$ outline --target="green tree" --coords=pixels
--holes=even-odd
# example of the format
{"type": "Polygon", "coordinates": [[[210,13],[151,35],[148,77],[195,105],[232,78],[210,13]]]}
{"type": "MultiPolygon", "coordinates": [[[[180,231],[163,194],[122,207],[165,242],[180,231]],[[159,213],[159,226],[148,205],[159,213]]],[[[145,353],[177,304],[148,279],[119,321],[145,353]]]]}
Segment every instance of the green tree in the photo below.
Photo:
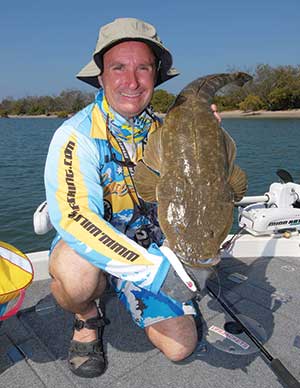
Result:
{"type": "Polygon", "coordinates": [[[174,101],[176,97],[172,94],[162,89],[157,89],[159,90],[155,90],[152,99],[151,103],[155,112],[164,113],[166,113],[168,109],[174,101]]]}
{"type": "Polygon", "coordinates": [[[260,97],[252,94],[249,94],[245,99],[245,100],[240,103],[239,104],[239,108],[244,111],[255,111],[266,108],[263,102],[260,97]]]}
{"type": "Polygon", "coordinates": [[[287,87],[277,87],[271,91],[268,97],[268,98],[270,105],[270,109],[273,110],[284,110],[288,109],[293,105],[292,102],[292,90],[287,87]]]}
{"type": "Polygon", "coordinates": [[[7,118],[9,113],[8,111],[0,108],[0,117],[5,118],[7,118]]]}
{"type": "Polygon", "coordinates": [[[234,95],[228,94],[230,95],[216,95],[213,100],[214,103],[218,106],[218,110],[220,111],[229,110],[234,110],[239,109],[239,104],[234,95]]]}
{"type": "Polygon", "coordinates": [[[16,115],[23,115],[27,113],[28,109],[28,104],[26,100],[26,99],[23,98],[15,101],[12,107],[11,114],[16,115]]]}

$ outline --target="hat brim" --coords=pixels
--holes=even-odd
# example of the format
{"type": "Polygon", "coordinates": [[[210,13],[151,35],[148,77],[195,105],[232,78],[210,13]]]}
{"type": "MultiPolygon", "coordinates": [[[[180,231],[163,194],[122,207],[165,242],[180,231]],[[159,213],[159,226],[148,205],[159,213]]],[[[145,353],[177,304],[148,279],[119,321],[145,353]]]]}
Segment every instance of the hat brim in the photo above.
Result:
{"type": "MultiPolygon", "coordinates": [[[[94,59],[92,59],[87,65],[82,68],[80,72],[76,75],[76,78],[96,88],[101,88],[101,85],[99,83],[98,76],[100,75],[101,71],[94,61],[94,59]]],[[[172,67],[166,72],[162,71],[159,71],[155,85],[155,87],[179,75],[180,73],[178,70],[172,67]]]]}

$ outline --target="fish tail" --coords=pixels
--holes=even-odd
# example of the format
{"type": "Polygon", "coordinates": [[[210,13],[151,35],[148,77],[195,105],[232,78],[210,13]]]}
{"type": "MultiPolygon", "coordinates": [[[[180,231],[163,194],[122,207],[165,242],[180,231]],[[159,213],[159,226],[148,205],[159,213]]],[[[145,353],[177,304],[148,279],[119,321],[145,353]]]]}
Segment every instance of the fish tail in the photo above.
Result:
{"type": "Polygon", "coordinates": [[[242,72],[237,72],[233,73],[216,74],[204,77],[199,78],[186,87],[186,92],[188,89],[192,89],[193,93],[197,94],[200,98],[203,97],[207,100],[211,100],[214,96],[218,90],[227,85],[233,83],[240,87],[253,78],[249,74],[242,72]]]}

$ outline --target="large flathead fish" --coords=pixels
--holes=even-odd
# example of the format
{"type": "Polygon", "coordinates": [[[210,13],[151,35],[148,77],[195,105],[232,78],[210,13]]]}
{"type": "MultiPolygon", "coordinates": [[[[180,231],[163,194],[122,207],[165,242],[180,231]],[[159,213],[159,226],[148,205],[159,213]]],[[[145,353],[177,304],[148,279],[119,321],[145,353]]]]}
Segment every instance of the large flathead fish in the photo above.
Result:
{"type": "Polygon", "coordinates": [[[149,140],[146,146],[143,161],[138,163],[134,178],[138,192],[145,201],[158,201],[158,216],[160,225],[168,241],[169,246],[184,263],[196,267],[216,265],[218,261],[218,252],[220,245],[229,232],[233,221],[234,200],[240,199],[245,193],[247,186],[247,180],[243,171],[234,164],[236,149],[234,141],[219,125],[210,108],[213,97],[218,90],[229,83],[234,83],[241,86],[252,78],[246,73],[239,72],[230,74],[216,74],[197,79],[184,88],[178,96],[166,117],[164,124],[149,136],[149,140]]]}

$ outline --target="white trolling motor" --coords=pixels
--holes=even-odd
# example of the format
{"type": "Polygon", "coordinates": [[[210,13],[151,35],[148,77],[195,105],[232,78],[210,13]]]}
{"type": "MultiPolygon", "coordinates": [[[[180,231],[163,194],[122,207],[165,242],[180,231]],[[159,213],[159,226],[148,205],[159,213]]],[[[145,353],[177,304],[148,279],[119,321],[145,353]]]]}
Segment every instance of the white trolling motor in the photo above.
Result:
{"type": "Polygon", "coordinates": [[[238,218],[239,226],[243,228],[254,236],[264,235],[281,234],[285,232],[294,232],[298,234],[300,230],[300,184],[294,183],[290,174],[284,170],[278,170],[277,174],[281,179],[283,183],[272,183],[269,188],[268,192],[261,196],[251,196],[245,197],[239,202],[235,204],[239,206],[239,214],[238,218]]]}

